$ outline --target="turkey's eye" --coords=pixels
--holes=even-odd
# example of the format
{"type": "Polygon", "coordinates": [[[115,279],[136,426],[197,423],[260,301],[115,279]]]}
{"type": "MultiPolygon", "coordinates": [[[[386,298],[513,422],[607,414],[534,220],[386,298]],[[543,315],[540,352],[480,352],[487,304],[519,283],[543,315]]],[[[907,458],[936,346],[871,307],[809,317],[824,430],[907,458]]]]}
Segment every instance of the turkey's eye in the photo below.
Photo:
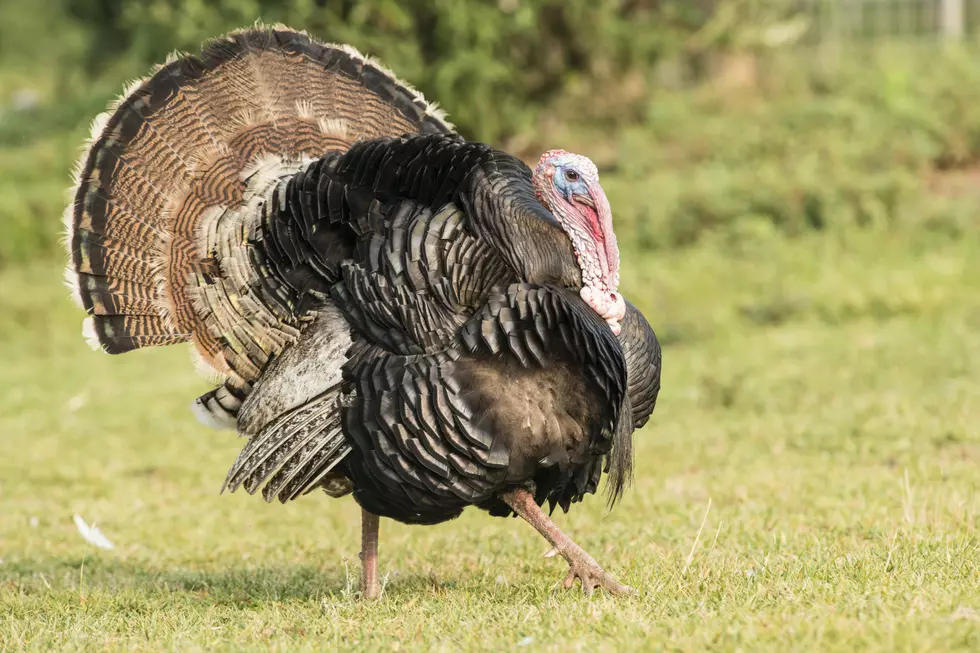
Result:
{"type": "Polygon", "coordinates": [[[573,183],[578,181],[580,179],[580,175],[577,171],[569,169],[564,172],[565,179],[568,181],[573,183]]]}

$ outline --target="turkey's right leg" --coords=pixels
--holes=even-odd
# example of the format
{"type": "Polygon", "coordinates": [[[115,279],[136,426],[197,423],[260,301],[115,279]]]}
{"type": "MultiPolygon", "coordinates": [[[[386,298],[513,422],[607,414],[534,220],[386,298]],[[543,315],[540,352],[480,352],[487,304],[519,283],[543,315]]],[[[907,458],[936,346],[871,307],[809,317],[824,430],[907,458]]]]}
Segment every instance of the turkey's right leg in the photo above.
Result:
{"type": "Polygon", "coordinates": [[[502,494],[501,498],[521,517],[531,525],[552,544],[556,552],[561,554],[569,564],[570,570],[563,584],[566,589],[571,588],[576,578],[580,579],[585,593],[590,595],[595,587],[601,587],[614,595],[636,593],[633,589],[620,583],[602,569],[592,557],[563,532],[541,509],[527,490],[518,489],[502,494]]]}
{"type": "Polygon", "coordinates": [[[379,516],[362,509],[362,522],[361,529],[362,545],[360,556],[362,566],[361,571],[361,588],[362,598],[369,600],[377,600],[380,595],[380,586],[378,576],[378,548],[379,516]]]}

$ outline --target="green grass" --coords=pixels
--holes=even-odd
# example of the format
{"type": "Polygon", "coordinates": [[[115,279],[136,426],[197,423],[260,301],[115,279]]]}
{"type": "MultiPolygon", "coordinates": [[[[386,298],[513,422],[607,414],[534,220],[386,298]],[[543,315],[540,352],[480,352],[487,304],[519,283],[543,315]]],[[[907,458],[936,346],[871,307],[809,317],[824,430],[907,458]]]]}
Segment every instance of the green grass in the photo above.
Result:
{"type": "Polygon", "coordinates": [[[525,524],[469,510],[459,520],[432,528],[382,522],[381,567],[388,580],[380,604],[364,605],[351,595],[357,581],[358,513],[354,502],[312,495],[284,507],[242,494],[219,496],[218,488],[241,443],[231,434],[198,427],[186,405],[208,386],[193,375],[186,350],[172,348],[113,358],[89,351],[79,336],[81,315],[69,303],[52,263],[0,273],[0,648],[112,650],[325,650],[818,650],[921,651],[980,650],[980,383],[980,242],[975,235],[875,231],[813,234],[791,241],[764,231],[743,239],[710,239],[696,248],[642,257],[624,251],[626,292],[642,307],[665,341],[664,389],[653,421],[637,435],[636,480],[623,502],[610,514],[596,496],[556,520],[619,579],[642,590],[639,598],[586,597],[554,588],[565,571],[560,559],[543,559],[546,544],[525,524]],[[100,527],[117,547],[99,551],[81,539],[70,519],[75,511],[100,527]]]}

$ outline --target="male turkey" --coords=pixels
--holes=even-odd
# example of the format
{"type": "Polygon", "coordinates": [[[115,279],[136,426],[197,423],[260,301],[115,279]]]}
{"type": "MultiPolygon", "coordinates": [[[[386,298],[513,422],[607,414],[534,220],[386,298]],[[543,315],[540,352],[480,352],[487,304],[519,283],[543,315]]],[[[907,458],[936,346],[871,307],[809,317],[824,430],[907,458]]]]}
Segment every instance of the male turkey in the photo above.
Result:
{"type": "Polygon", "coordinates": [[[498,516],[519,515],[535,527],[571,565],[565,587],[579,577],[587,593],[599,585],[614,593],[626,591],[547,517],[539,505],[568,507],[595,489],[606,471],[612,504],[631,478],[631,435],[652,413],[660,386],[660,347],[645,318],[617,292],[619,260],[608,203],[589,159],[559,150],[546,152],[533,172],[515,157],[457,136],[441,112],[385,69],[347,46],[325,45],[284,27],[255,27],[204,44],[200,56],[176,56],[127,90],[117,105],[96,120],[65,218],[71,259],[66,277],[88,315],[83,330],[93,347],[115,354],[149,346],[191,342],[202,367],[221,383],[192,406],[204,424],[237,429],[247,440],[224,485],[284,502],[319,488],[336,497],[351,493],[362,508],[362,591],[365,598],[376,598],[378,515],[413,524],[433,524],[454,518],[472,504],[498,516]]]}

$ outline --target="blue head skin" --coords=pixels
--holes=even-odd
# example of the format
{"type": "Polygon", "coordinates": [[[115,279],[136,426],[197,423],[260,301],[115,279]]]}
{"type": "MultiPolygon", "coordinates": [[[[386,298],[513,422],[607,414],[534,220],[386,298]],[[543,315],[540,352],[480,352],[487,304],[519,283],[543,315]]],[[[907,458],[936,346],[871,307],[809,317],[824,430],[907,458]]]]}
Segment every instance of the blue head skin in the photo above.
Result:
{"type": "Polygon", "coordinates": [[[579,170],[576,162],[569,160],[555,162],[555,172],[552,179],[555,188],[564,198],[568,202],[577,201],[595,209],[595,203],[591,196],[589,186],[586,182],[583,172],[579,170]]]}

